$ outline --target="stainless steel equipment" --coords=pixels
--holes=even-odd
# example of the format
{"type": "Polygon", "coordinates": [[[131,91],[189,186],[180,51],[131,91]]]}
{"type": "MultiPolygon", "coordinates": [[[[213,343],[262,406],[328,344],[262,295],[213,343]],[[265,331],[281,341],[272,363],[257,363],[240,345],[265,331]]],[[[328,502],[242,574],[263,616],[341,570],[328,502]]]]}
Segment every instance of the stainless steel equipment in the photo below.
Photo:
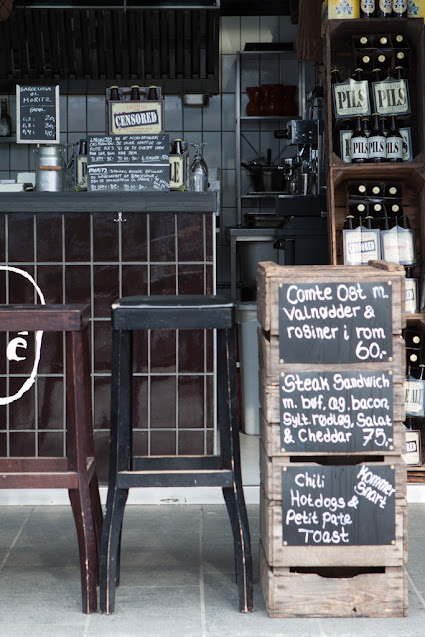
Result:
{"type": "Polygon", "coordinates": [[[64,156],[65,148],[61,145],[50,145],[48,146],[40,146],[34,149],[36,157],[36,180],[35,191],[45,191],[56,192],[64,190],[64,156]]]}

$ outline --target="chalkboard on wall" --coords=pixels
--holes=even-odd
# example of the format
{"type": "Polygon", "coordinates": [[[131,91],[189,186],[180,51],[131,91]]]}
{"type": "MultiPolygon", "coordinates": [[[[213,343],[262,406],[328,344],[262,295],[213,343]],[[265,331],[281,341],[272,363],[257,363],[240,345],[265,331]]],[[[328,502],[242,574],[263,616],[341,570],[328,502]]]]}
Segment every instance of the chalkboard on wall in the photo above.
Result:
{"type": "Polygon", "coordinates": [[[170,182],[169,147],[168,134],[150,135],[118,135],[90,136],[88,147],[88,190],[95,191],[113,190],[118,191],[168,191],[170,182]]]}
{"type": "Polygon", "coordinates": [[[361,464],[359,465],[321,466],[314,467],[308,466],[284,467],[282,473],[282,502],[283,544],[290,546],[305,546],[384,545],[389,545],[395,542],[395,468],[387,465],[361,464]]]}
{"type": "Polygon", "coordinates": [[[382,453],[393,449],[393,390],[392,375],[390,371],[364,371],[342,372],[287,372],[280,374],[280,388],[281,448],[287,452],[347,452],[374,451],[382,453]]]}
{"type": "Polygon", "coordinates": [[[285,363],[317,363],[384,362],[392,360],[392,295],[391,282],[363,282],[281,284],[279,291],[279,345],[280,359],[285,363]]]}
{"type": "Polygon", "coordinates": [[[53,144],[60,143],[59,102],[59,85],[49,85],[43,86],[35,85],[21,86],[17,84],[16,91],[16,95],[17,143],[37,144],[42,143],[53,144]]]}

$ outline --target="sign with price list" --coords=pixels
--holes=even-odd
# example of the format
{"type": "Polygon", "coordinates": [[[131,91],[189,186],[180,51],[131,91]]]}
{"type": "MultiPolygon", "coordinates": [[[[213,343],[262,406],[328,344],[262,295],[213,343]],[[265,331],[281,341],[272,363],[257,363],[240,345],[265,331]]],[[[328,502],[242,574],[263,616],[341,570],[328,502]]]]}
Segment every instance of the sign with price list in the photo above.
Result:
{"type": "Polygon", "coordinates": [[[285,372],[280,375],[280,387],[281,447],[287,452],[342,452],[375,451],[380,454],[393,449],[393,384],[391,371],[379,371],[321,372],[285,372]]]}
{"type": "Polygon", "coordinates": [[[17,131],[17,143],[52,144],[60,144],[59,108],[59,85],[49,85],[42,86],[38,85],[31,85],[23,86],[17,85],[16,89],[17,131]]]}
{"type": "Polygon", "coordinates": [[[392,360],[392,293],[391,282],[370,282],[370,281],[339,283],[302,283],[282,284],[279,290],[279,346],[281,363],[345,363],[384,362],[392,360]]]}

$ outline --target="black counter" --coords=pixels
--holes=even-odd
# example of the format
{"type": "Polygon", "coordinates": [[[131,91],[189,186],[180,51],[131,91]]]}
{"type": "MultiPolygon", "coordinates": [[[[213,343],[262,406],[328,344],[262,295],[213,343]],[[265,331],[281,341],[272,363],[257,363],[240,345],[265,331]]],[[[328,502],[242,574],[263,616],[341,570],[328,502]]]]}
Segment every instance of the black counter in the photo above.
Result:
{"type": "Polygon", "coordinates": [[[168,192],[149,192],[143,193],[133,192],[40,192],[27,191],[18,193],[0,193],[0,212],[117,212],[186,212],[216,212],[216,194],[213,190],[205,193],[172,191],[168,192]]]}

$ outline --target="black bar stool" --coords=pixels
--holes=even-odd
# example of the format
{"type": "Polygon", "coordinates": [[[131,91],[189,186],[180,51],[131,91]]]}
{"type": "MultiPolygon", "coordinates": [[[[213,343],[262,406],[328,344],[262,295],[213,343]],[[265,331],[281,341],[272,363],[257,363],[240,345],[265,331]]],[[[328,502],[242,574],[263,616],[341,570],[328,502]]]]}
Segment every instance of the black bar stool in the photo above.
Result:
{"type": "Polygon", "coordinates": [[[112,372],[111,405],[110,458],[108,491],[101,545],[100,570],[100,610],[107,613],[114,612],[116,586],[119,582],[120,539],[125,505],[130,487],[222,487],[233,533],[240,611],[245,612],[253,609],[252,561],[248,520],[242,486],[240,459],[236,367],[235,308],[233,300],[220,296],[194,295],[130,296],[119,300],[112,307],[112,372]],[[221,452],[219,456],[180,456],[136,457],[132,455],[132,331],[154,329],[192,329],[217,328],[217,363],[221,452]]]}

